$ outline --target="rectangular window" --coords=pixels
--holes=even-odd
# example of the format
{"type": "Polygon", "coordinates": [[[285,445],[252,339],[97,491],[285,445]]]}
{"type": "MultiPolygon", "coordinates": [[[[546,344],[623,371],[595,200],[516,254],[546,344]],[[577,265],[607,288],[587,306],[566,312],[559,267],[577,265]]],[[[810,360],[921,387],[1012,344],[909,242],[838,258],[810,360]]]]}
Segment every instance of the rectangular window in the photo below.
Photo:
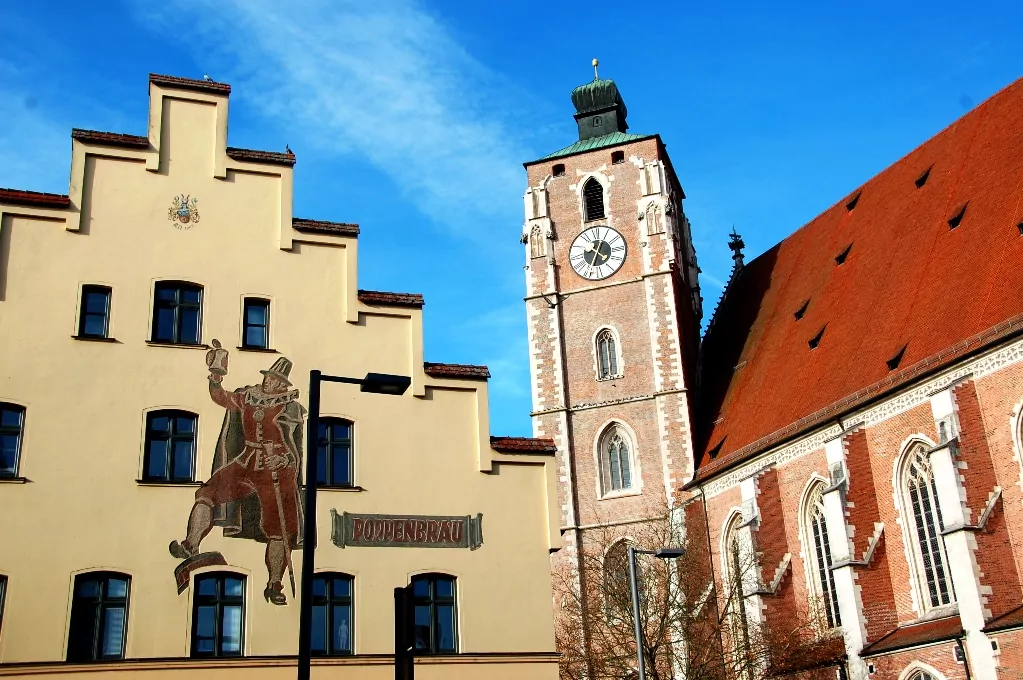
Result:
{"type": "Polygon", "coordinates": [[[111,289],[105,286],[87,285],[82,287],[82,295],[78,333],[79,337],[88,338],[107,338],[109,330],[109,317],[111,293],[111,289]]]}
{"type": "Polygon", "coordinates": [[[168,482],[189,482],[194,480],[194,463],[196,447],[196,435],[197,415],[181,411],[151,411],[147,417],[143,477],[143,481],[168,482]]]}
{"type": "Polygon", "coordinates": [[[311,649],[313,655],[352,655],[352,577],[344,574],[321,574],[314,579],[313,588],[311,649]]]}
{"type": "Polygon", "coordinates": [[[159,282],[155,288],[155,294],[152,342],[193,345],[200,344],[201,330],[202,287],[182,282],[159,282]]]}
{"type": "Polygon", "coordinates": [[[268,300],[255,298],[246,298],[244,302],[243,319],[243,347],[250,348],[267,349],[269,345],[269,314],[270,304],[268,300]]]}
{"type": "Polygon", "coordinates": [[[625,162],[624,151],[615,151],[611,153],[612,164],[619,164],[625,162]]]}
{"type": "Polygon", "coordinates": [[[241,656],[243,651],[243,629],[245,594],[245,578],[239,575],[227,573],[213,573],[196,577],[194,587],[191,657],[218,657],[241,656]]]}
{"type": "Polygon", "coordinates": [[[352,468],[352,422],[335,418],[322,418],[319,422],[317,456],[317,486],[351,487],[353,483],[352,468]]]}
{"type": "Polygon", "coordinates": [[[130,580],[127,575],[111,573],[92,573],[80,575],[75,578],[67,656],[69,662],[124,659],[124,652],[130,580]]]}
{"type": "Polygon", "coordinates": [[[457,642],[455,588],[455,577],[439,574],[427,574],[414,577],[412,581],[414,612],[414,647],[416,655],[449,654],[457,653],[457,642]]]}
{"type": "Polygon", "coordinates": [[[12,478],[17,476],[21,441],[22,437],[24,417],[24,408],[13,404],[0,403],[0,477],[12,478]]]}

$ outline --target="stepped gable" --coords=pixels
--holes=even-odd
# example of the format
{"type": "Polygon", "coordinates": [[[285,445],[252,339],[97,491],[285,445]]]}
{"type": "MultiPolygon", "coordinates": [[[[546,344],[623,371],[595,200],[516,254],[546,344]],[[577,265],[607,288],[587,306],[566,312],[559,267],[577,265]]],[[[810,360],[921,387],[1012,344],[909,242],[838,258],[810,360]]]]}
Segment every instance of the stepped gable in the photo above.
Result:
{"type": "Polygon", "coordinates": [[[483,365],[475,365],[455,364],[424,362],[424,369],[427,375],[438,378],[465,379],[489,379],[491,375],[487,366],[483,365]]]}
{"type": "Polygon", "coordinates": [[[490,439],[492,448],[496,451],[505,453],[516,454],[520,453],[527,454],[554,454],[557,450],[553,440],[548,438],[514,437],[509,437],[491,436],[490,439]]]}
{"type": "Polygon", "coordinates": [[[385,306],[393,306],[419,308],[423,307],[425,303],[422,295],[413,293],[400,293],[366,290],[360,289],[358,292],[358,299],[365,304],[385,306]]]}
{"type": "Polygon", "coordinates": [[[6,204],[47,208],[68,208],[70,203],[68,195],[47,193],[23,190],[0,188],[0,204],[6,204]]]}
{"type": "Polygon", "coordinates": [[[697,483],[765,449],[815,428],[956,360],[1023,331],[1023,198],[1023,79],[1002,90],[772,248],[744,266],[720,304],[703,344],[697,483]]]}

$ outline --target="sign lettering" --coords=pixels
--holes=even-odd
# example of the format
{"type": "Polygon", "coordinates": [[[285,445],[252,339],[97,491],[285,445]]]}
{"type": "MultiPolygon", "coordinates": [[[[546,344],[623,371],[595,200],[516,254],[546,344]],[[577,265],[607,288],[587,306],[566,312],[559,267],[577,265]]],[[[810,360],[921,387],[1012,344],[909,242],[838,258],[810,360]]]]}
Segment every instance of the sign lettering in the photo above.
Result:
{"type": "Polygon", "coordinates": [[[338,547],[415,547],[438,548],[465,548],[475,550],[482,546],[482,512],[474,516],[420,516],[340,513],[331,508],[331,541],[338,547]]]}

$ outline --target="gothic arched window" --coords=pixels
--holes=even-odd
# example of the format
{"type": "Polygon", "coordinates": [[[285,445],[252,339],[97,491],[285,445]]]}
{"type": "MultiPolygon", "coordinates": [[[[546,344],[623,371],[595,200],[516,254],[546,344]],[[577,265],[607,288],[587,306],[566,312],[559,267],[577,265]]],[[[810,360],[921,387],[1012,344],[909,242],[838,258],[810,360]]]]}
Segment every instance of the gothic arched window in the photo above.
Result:
{"type": "Polygon", "coordinates": [[[603,380],[620,376],[619,367],[619,360],[615,335],[610,329],[605,328],[598,333],[596,337],[596,348],[598,375],[598,380],[603,380]]]}
{"type": "Polygon", "coordinates": [[[629,490],[633,488],[633,452],[630,439],[625,429],[616,424],[609,427],[600,440],[600,455],[602,490],[605,495],[610,493],[629,490]]]}
{"type": "Polygon", "coordinates": [[[652,203],[647,209],[645,217],[647,228],[647,234],[652,235],[665,232],[665,225],[663,211],[660,205],[652,203]]]}
{"type": "Polygon", "coordinates": [[[828,626],[833,628],[841,625],[837,594],[833,574],[831,567],[833,563],[827,526],[824,513],[823,490],[824,486],[822,482],[815,484],[806,499],[805,510],[806,543],[810,553],[806,561],[807,568],[811,573],[811,581],[814,594],[821,599],[823,610],[828,626]]]}
{"type": "Polygon", "coordinates": [[[545,255],[545,246],[544,237],[540,225],[534,225],[531,230],[529,239],[530,247],[530,257],[533,258],[541,257],[545,255]]]}
{"type": "Polygon", "coordinates": [[[596,179],[591,177],[585,184],[583,188],[583,195],[586,221],[591,221],[605,218],[605,211],[603,189],[602,185],[596,179]]]}
{"type": "Polygon", "coordinates": [[[955,603],[955,594],[949,573],[947,557],[942,535],[943,524],[938,503],[937,489],[926,448],[923,444],[917,443],[906,454],[902,473],[905,514],[916,563],[916,572],[925,610],[955,603]]]}
{"type": "Polygon", "coordinates": [[[614,544],[605,554],[603,564],[603,584],[606,613],[608,617],[621,616],[625,612],[630,612],[632,607],[631,596],[631,588],[628,564],[628,545],[626,541],[622,540],[614,544]]]}
{"type": "Polygon", "coordinates": [[[743,517],[736,511],[725,525],[721,559],[724,564],[726,610],[727,631],[735,650],[744,656],[741,652],[749,649],[750,645],[747,615],[745,607],[744,587],[745,573],[752,565],[747,564],[749,556],[739,533],[743,517]]]}

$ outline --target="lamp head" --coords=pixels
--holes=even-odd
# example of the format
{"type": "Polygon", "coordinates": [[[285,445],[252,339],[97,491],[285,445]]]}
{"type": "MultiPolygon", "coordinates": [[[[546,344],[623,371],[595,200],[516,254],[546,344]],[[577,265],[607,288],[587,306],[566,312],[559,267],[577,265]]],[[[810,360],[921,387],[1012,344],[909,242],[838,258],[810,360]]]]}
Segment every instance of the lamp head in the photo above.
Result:
{"type": "Polygon", "coordinates": [[[676,559],[682,557],[685,553],[684,548],[673,548],[670,547],[666,548],[660,548],[654,551],[654,556],[661,559],[676,559]]]}
{"type": "Polygon", "coordinates": [[[411,381],[410,377],[406,376],[377,373],[368,373],[361,384],[360,390],[363,392],[392,395],[403,395],[409,386],[411,381]]]}

